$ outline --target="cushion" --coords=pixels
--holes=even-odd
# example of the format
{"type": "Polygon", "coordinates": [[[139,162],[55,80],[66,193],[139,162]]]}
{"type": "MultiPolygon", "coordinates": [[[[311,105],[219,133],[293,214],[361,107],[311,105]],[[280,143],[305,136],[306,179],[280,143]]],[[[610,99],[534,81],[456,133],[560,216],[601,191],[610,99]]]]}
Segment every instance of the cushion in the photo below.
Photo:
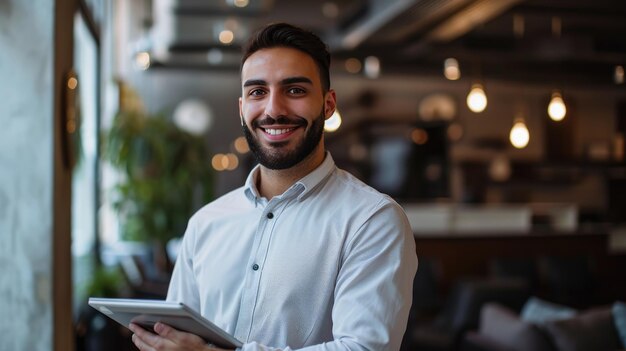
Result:
{"type": "Polygon", "coordinates": [[[544,323],[543,328],[551,337],[558,351],[564,351],[614,350],[621,348],[621,343],[617,334],[613,321],[612,312],[610,307],[602,307],[589,310],[574,317],[569,319],[552,321],[544,323]]]}
{"type": "Polygon", "coordinates": [[[626,303],[618,301],[613,304],[612,311],[614,323],[615,326],[623,347],[626,348],[626,303]]]}
{"type": "Polygon", "coordinates": [[[523,307],[521,313],[521,319],[525,321],[541,324],[548,321],[565,319],[573,317],[578,312],[574,309],[566,306],[560,305],[543,300],[536,297],[530,297],[523,307]]]}
{"type": "Polygon", "coordinates": [[[544,333],[538,327],[532,323],[521,320],[514,311],[495,303],[486,303],[481,310],[479,331],[481,335],[485,336],[499,344],[511,349],[519,351],[547,351],[552,350],[551,344],[544,333]]]}

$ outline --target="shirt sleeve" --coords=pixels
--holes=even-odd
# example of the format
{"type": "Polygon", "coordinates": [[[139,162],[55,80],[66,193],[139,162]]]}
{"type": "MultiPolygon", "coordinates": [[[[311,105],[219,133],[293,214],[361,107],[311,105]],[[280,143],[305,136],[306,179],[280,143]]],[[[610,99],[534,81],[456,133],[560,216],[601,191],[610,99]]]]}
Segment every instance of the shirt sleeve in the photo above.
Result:
{"type": "MultiPolygon", "coordinates": [[[[413,279],[417,269],[417,259],[413,234],[405,214],[398,204],[386,199],[348,240],[344,248],[341,267],[336,281],[334,305],[332,312],[334,340],[300,349],[304,351],[398,351],[406,328],[411,303],[413,279]]],[[[240,351],[291,351],[291,348],[278,349],[252,342],[244,345],[240,351]]]]}
{"type": "Polygon", "coordinates": [[[195,242],[196,231],[194,226],[195,222],[192,216],[182,240],[170,282],[166,299],[167,301],[182,302],[195,310],[200,310],[200,305],[199,290],[197,285],[193,268],[193,261],[195,242]]]}

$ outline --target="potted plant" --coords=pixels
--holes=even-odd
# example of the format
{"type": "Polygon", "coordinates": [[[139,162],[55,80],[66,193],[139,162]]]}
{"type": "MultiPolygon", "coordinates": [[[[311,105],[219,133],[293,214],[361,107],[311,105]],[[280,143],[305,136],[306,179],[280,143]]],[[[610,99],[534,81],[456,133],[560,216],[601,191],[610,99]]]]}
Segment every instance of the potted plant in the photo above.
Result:
{"type": "Polygon", "coordinates": [[[179,128],[169,119],[162,115],[150,116],[138,110],[120,111],[114,119],[112,126],[103,137],[103,157],[121,172],[122,179],[114,188],[115,196],[113,206],[120,216],[123,238],[127,240],[139,240],[155,245],[155,264],[166,270],[171,267],[164,249],[166,242],[184,233],[188,219],[198,207],[212,199],[212,170],[210,165],[208,148],[202,136],[192,134],[179,128]]]}

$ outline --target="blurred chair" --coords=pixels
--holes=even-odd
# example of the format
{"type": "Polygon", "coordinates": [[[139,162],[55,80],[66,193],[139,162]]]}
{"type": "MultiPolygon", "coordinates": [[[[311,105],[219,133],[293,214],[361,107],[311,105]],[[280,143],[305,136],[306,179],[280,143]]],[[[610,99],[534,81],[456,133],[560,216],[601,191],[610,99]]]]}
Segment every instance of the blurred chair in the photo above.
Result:
{"type": "Polygon", "coordinates": [[[439,287],[441,279],[441,265],[439,261],[435,259],[420,256],[418,269],[413,282],[413,296],[412,303],[405,335],[401,348],[402,351],[408,351],[413,349],[411,344],[410,331],[414,329],[421,323],[432,320],[440,309],[442,304],[440,291],[439,287]]]}
{"type": "Polygon", "coordinates": [[[540,265],[544,281],[549,294],[548,299],[557,303],[575,307],[586,307],[594,303],[593,299],[595,295],[595,285],[591,259],[586,256],[549,256],[541,259],[540,265]]]}
{"type": "Polygon", "coordinates": [[[451,292],[442,310],[431,324],[418,326],[412,330],[407,330],[407,344],[410,344],[412,350],[423,350],[427,351],[434,350],[456,350],[465,332],[471,329],[477,328],[481,309],[484,304],[490,302],[497,302],[518,311],[529,296],[528,283],[522,279],[468,279],[457,282],[451,292]]]}

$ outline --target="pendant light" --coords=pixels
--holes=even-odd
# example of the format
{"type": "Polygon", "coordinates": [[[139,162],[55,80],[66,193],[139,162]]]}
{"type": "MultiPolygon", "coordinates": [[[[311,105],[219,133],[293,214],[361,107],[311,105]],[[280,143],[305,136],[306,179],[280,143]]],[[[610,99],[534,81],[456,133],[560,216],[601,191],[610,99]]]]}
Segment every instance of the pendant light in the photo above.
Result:
{"type": "Polygon", "coordinates": [[[529,131],[526,125],[523,116],[515,118],[513,126],[510,132],[510,141],[513,146],[518,149],[524,148],[528,145],[530,137],[529,131]]]}
{"type": "Polygon", "coordinates": [[[449,80],[456,80],[460,79],[461,75],[461,73],[459,65],[458,60],[454,58],[447,58],[444,62],[444,76],[449,80]]]}
{"type": "Polygon", "coordinates": [[[467,97],[467,104],[470,110],[476,113],[479,113],[484,111],[487,105],[487,98],[483,86],[478,83],[474,83],[467,97]]]}
{"type": "Polygon", "coordinates": [[[558,91],[553,92],[551,100],[548,106],[548,113],[551,119],[557,122],[562,121],[565,117],[567,110],[566,106],[562,97],[558,91]]]}

